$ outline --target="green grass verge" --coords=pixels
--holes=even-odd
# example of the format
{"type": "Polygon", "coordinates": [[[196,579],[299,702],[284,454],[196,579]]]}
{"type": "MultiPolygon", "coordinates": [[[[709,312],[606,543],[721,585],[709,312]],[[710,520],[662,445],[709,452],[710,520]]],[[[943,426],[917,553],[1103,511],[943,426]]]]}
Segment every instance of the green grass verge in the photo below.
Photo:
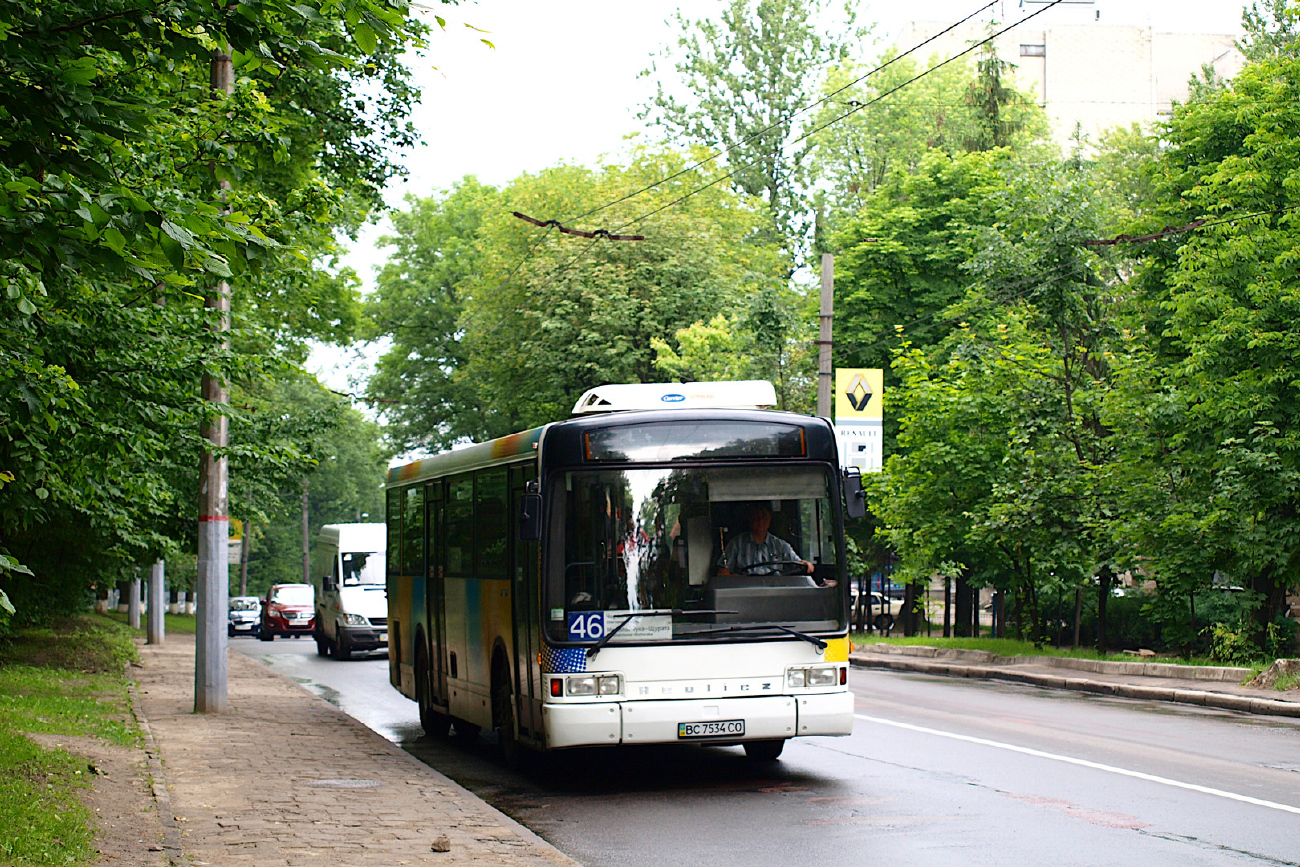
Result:
{"type": "Polygon", "coordinates": [[[28,867],[51,865],[90,865],[98,856],[94,846],[94,819],[78,797],[78,791],[90,785],[90,772],[84,760],[60,749],[44,749],[25,736],[27,732],[92,737],[120,745],[135,744],[139,736],[129,713],[129,699],[123,666],[137,655],[128,629],[106,618],[89,616],[61,621],[50,628],[19,631],[0,645],[0,864],[28,867]]]}
{"type": "MultiPolygon", "coordinates": [[[[196,616],[192,615],[164,613],[164,634],[182,634],[193,635],[196,631],[196,616]]],[[[104,616],[126,626],[127,621],[127,614],[111,611],[104,616]]],[[[133,631],[135,635],[142,637],[146,635],[146,614],[142,613],[141,618],[142,628],[133,631]]]]}
{"type": "Polygon", "coordinates": [[[1194,657],[1190,659],[1179,657],[1140,658],[1125,654],[1100,654],[1093,648],[1060,648],[1049,646],[1037,647],[1031,642],[1012,639],[978,638],[945,638],[933,636],[885,637],[856,633],[850,636],[855,645],[867,645],[878,643],[897,645],[926,646],[987,651],[1004,657],[1027,656],[1050,656],[1117,661],[1148,661],[1188,665],[1223,665],[1208,658],[1194,657]]]}

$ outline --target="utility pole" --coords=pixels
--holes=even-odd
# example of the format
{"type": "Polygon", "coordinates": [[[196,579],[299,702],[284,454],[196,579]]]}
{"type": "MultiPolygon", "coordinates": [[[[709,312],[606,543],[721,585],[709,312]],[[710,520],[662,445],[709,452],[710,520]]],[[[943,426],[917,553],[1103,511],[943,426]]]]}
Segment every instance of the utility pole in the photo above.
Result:
{"type": "Polygon", "coordinates": [[[146,643],[150,645],[160,645],[164,643],[165,633],[165,561],[160,558],[152,564],[148,585],[147,630],[146,643]]]}
{"type": "MultiPolygon", "coordinates": [[[[201,453],[196,615],[195,713],[221,713],[227,710],[228,688],[227,630],[224,623],[228,609],[229,573],[229,523],[228,460],[221,452],[228,444],[228,418],[224,411],[230,396],[223,377],[205,373],[202,380],[202,396],[211,414],[200,432],[211,448],[201,453]]],[[[214,50],[210,67],[210,84],[213,92],[227,94],[233,92],[233,70],[230,55],[214,50]]],[[[205,299],[205,307],[217,311],[218,329],[224,334],[230,330],[231,287],[222,279],[205,299]]],[[[229,339],[225,336],[220,345],[223,352],[229,349],[229,339]]],[[[228,182],[221,181],[222,195],[230,188],[228,182]]]]}
{"type": "Polygon", "coordinates": [[[829,253],[823,253],[821,259],[821,287],[819,341],[819,369],[817,415],[822,418],[830,418],[833,374],[832,365],[833,285],[834,257],[829,253]]]}
{"type": "Polygon", "coordinates": [[[305,477],[303,482],[302,503],[301,510],[303,583],[311,583],[309,536],[309,504],[308,481],[305,477]]]}

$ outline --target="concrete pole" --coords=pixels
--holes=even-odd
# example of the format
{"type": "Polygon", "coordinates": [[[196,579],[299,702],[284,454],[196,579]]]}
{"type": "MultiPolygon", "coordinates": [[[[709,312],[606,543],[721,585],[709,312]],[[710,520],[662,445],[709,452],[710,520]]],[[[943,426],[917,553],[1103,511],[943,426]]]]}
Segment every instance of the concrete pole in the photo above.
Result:
{"type": "Polygon", "coordinates": [[[165,634],[165,562],[160,558],[152,564],[148,586],[147,625],[147,644],[163,645],[165,634]]]}
{"type": "Polygon", "coordinates": [[[128,625],[133,629],[139,629],[141,622],[141,582],[138,573],[131,581],[129,585],[128,612],[128,625]]]}
{"type": "MultiPolygon", "coordinates": [[[[202,382],[202,396],[214,415],[203,425],[202,436],[212,447],[201,454],[200,503],[198,537],[198,567],[195,591],[196,617],[195,713],[221,713],[226,711],[228,698],[227,617],[229,586],[229,526],[228,463],[225,455],[217,456],[228,445],[228,419],[223,410],[230,398],[224,379],[205,373],[202,382]]],[[[210,67],[210,81],[213,92],[231,93],[233,89],[233,71],[230,55],[214,50],[210,67]]],[[[219,331],[228,332],[230,327],[231,287],[222,280],[207,297],[205,306],[216,311],[219,331]]],[[[222,343],[222,349],[229,349],[227,337],[222,343]]]]}
{"type": "Polygon", "coordinates": [[[819,367],[817,415],[822,418],[830,418],[832,410],[832,396],[833,374],[832,364],[833,304],[833,254],[823,253],[821,259],[821,288],[819,340],[819,367]]]}

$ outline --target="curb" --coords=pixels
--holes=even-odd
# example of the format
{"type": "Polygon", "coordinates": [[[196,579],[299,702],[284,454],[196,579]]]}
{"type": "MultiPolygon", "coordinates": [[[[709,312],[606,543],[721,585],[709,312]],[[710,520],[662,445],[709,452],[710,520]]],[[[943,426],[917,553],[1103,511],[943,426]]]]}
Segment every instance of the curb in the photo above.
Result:
{"type": "Polygon", "coordinates": [[[1189,666],[1170,663],[1102,660],[1057,656],[1026,656],[1002,657],[988,651],[920,645],[893,645],[877,643],[869,645],[861,645],[862,649],[878,655],[894,655],[932,659],[948,659],[995,665],[1034,664],[1110,675],[1156,677],[1185,680],[1200,680],[1241,683],[1254,675],[1253,670],[1248,668],[1212,666],[1189,666]]]}
{"type": "Polygon", "coordinates": [[[986,665],[932,662],[909,659],[880,659],[851,655],[849,664],[858,668],[922,673],[940,676],[1001,681],[1041,687],[1135,699],[1180,703],[1255,714],[1300,718],[1300,702],[1283,701],[1207,691],[1091,680],[1086,678],[1067,677],[1022,671],[1011,671],[986,665]]]}
{"type": "Polygon", "coordinates": [[[134,678],[128,680],[127,687],[131,702],[131,712],[144,737],[145,745],[144,750],[148,761],[151,791],[163,829],[162,848],[169,864],[175,867],[185,864],[181,833],[174,814],[159,750],[148,720],[144,714],[134,678]]]}

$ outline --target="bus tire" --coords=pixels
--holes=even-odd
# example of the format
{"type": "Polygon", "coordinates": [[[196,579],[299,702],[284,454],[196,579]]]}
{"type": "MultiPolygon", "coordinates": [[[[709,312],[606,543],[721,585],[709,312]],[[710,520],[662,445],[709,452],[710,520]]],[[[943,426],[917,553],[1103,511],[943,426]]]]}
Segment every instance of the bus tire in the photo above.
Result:
{"type": "Polygon", "coordinates": [[[749,760],[759,762],[767,762],[776,761],[783,751],[785,740],[779,739],[777,740],[765,740],[745,742],[743,746],[746,755],[749,760]]]}
{"type": "Polygon", "coordinates": [[[886,613],[880,613],[874,619],[874,625],[877,631],[887,633],[893,628],[895,621],[893,615],[886,613]]]}
{"type": "Polygon", "coordinates": [[[450,718],[434,709],[432,704],[431,673],[421,635],[417,634],[417,643],[415,653],[415,688],[420,721],[426,736],[430,737],[445,738],[449,734],[450,718]]]}
{"type": "Polygon", "coordinates": [[[493,727],[497,737],[498,749],[501,758],[508,766],[515,767],[521,762],[521,746],[517,740],[508,664],[499,654],[494,661],[491,692],[493,727]]]}

